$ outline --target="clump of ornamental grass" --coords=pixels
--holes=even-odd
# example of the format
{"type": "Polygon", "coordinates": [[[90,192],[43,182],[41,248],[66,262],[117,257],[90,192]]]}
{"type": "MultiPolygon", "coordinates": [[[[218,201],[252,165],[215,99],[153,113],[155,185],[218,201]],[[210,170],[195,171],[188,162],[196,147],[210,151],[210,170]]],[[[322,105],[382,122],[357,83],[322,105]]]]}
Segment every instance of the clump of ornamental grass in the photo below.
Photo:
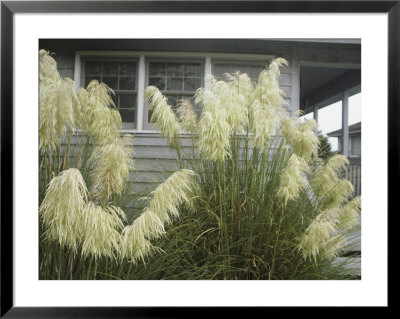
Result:
{"type": "MultiPolygon", "coordinates": [[[[92,273],[92,262],[95,261],[94,272],[97,273],[98,267],[102,260],[115,265],[129,262],[133,265],[158,250],[149,242],[164,234],[164,223],[171,222],[170,214],[173,218],[179,217],[178,206],[188,201],[194,173],[186,169],[176,172],[153,192],[148,206],[129,226],[124,209],[114,204],[126,191],[128,177],[134,169],[132,135],[120,135],[121,118],[111,98],[113,91],[103,83],[93,80],[87,87],[76,91],[74,82],[70,79],[61,77],[58,73],[56,63],[47,51],[41,50],[39,54],[40,100],[40,110],[39,147],[41,152],[40,177],[40,227],[42,239],[40,245],[40,270],[41,278],[69,279],[87,277],[92,273]]],[[[180,127],[174,113],[165,105],[154,104],[155,121],[166,122],[165,129],[172,142],[176,138],[180,127]]]]}
{"type": "MultiPolygon", "coordinates": [[[[285,108],[284,93],[279,86],[280,69],[288,64],[285,60],[279,58],[272,61],[267,69],[261,72],[257,83],[253,83],[246,74],[237,73],[225,75],[224,81],[218,81],[211,76],[209,89],[198,89],[195,98],[196,104],[203,108],[199,118],[195,117],[189,101],[181,103],[178,114],[185,131],[194,132],[196,152],[192,152],[194,158],[184,163],[193,168],[198,177],[198,184],[190,206],[176,206],[177,212],[181,216],[178,222],[166,227],[164,236],[154,242],[164,253],[153,256],[144,268],[139,264],[125,276],[130,279],[339,279],[354,278],[354,269],[349,268],[347,263],[336,259],[345,249],[347,236],[357,223],[360,207],[360,197],[351,199],[353,188],[350,182],[341,178],[341,170],[349,164],[344,156],[337,155],[325,160],[316,158],[319,145],[315,121],[302,121],[289,115],[285,108]]],[[[175,118],[170,128],[164,113],[170,113],[164,109],[169,107],[162,95],[156,88],[150,87],[146,96],[151,102],[155,121],[162,133],[172,128],[176,135],[175,118]]],[[[154,212],[155,208],[150,206],[150,211],[154,212]]]]}
{"type": "Polygon", "coordinates": [[[44,279],[333,279],[347,279],[359,276],[359,270],[349,267],[349,262],[337,258],[346,248],[346,236],[356,227],[361,207],[361,197],[351,199],[353,188],[350,182],[339,176],[349,162],[340,154],[324,160],[317,159],[318,141],[315,122],[293,119],[285,108],[284,93],[279,86],[280,69],[288,64],[282,58],[274,59],[260,75],[256,84],[244,73],[226,74],[222,82],[210,76],[210,88],[197,90],[195,100],[203,109],[198,117],[189,101],[181,101],[177,117],[158,88],[150,87],[145,90],[152,120],[175,151],[180,168],[146,198],[144,210],[128,222],[124,210],[116,205],[117,199],[126,193],[126,180],[133,168],[132,145],[120,136],[121,119],[112,102],[112,91],[100,82],[92,81],[87,88],[75,91],[72,80],[61,79],[57,71],[55,62],[47,52],[40,51],[40,82],[43,129],[53,133],[42,138],[40,171],[41,181],[40,206],[42,240],[40,250],[40,277],[44,279]],[[192,133],[194,152],[184,152],[179,136],[182,131],[192,133]],[[62,92],[62,103],[56,98],[45,97],[62,92]],[[65,87],[56,93],[50,88],[65,87]]]}

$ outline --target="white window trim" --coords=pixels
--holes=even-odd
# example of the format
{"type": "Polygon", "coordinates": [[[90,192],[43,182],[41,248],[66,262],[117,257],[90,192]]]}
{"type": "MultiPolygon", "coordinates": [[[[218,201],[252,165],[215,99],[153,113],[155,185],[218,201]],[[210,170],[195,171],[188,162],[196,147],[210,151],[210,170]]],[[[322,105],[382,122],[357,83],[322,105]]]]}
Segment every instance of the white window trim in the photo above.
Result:
{"type": "MultiPolygon", "coordinates": [[[[145,65],[145,58],[152,58],[156,57],[163,58],[196,58],[204,60],[204,77],[211,72],[211,67],[214,59],[221,59],[240,62],[241,61],[267,61],[275,58],[275,55],[246,54],[226,53],[198,52],[175,52],[153,51],[75,51],[74,78],[75,85],[77,89],[81,86],[81,64],[82,58],[91,57],[115,57],[138,58],[137,93],[137,123],[135,129],[125,129],[121,130],[121,133],[150,133],[159,134],[159,130],[144,129],[144,89],[146,72],[145,65]]],[[[204,86],[207,90],[211,84],[204,80],[204,86]]]]}

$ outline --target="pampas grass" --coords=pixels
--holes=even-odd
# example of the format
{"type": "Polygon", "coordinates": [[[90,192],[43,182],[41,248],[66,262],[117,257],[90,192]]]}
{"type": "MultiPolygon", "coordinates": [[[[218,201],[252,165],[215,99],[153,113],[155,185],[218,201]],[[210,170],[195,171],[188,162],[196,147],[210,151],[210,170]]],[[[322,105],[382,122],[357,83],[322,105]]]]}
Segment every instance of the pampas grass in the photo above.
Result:
{"type": "MultiPolygon", "coordinates": [[[[60,278],[62,272],[72,280],[74,265],[79,254],[84,261],[89,257],[88,276],[94,258],[95,265],[103,259],[109,260],[116,264],[129,261],[135,263],[154,253],[150,241],[164,234],[164,223],[171,223],[170,215],[175,218],[179,215],[178,206],[189,200],[188,194],[194,173],[190,170],[184,169],[173,174],[150,195],[152,199],[141,215],[129,226],[124,209],[113,204],[124,194],[129,174],[134,170],[132,135],[120,136],[121,118],[111,98],[113,91],[104,84],[94,80],[87,87],[75,91],[75,84],[71,79],[63,78],[58,74],[55,61],[46,51],[40,51],[40,147],[42,156],[40,170],[42,180],[40,197],[41,245],[41,265],[51,265],[53,260],[59,258],[63,259],[63,250],[67,251],[66,271],[60,271],[60,265],[55,265],[60,278]],[[74,137],[76,144],[71,143],[74,137]],[[57,249],[53,251],[55,242],[57,249]]],[[[164,123],[165,135],[171,138],[171,144],[176,138],[180,128],[174,113],[165,105],[154,104],[153,120],[164,123]]]]}
{"type": "Polygon", "coordinates": [[[41,106],[46,111],[60,107],[50,97],[56,84],[67,88],[68,116],[58,117],[49,111],[43,117],[43,128],[56,133],[44,138],[41,170],[42,184],[40,211],[42,232],[40,277],[44,279],[312,279],[354,279],[354,272],[336,259],[345,249],[347,235],[356,225],[361,205],[360,198],[351,199],[353,188],[350,182],[339,177],[349,161],[339,154],[326,160],[317,159],[318,141],[315,121],[301,122],[285,110],[284,94],[279,85],[280,69],[288,64],[283,58],[274,59],[260,75],[257,83],[253,83],[245,73],[226,74],[223,82],[209,76],[210,88],[196,91],[195,103],[203,108],[198,118],[189,101],[181,101],[176,115],[157,88],[149,87],[144,91],[151,113],[151,119],[176,152],[176,159],[181,167],[143,199],[146,208],[127,219],[123,208],[115,204],[127,196],[127,178],[134,168],[131,137],[120,137],[121,119],[112,102],[112,90],[94,80],[86,89],[72,90],[72,80],[61,79],[55,72],[55,63],[46,52],[40,52],[41,106]],[[182,156],[180,134],[182,129],[192,134],[192,157],[182,156]],[[73,148],[71,137],[84,142],[73,148]],[[63,150],[59,139],[68,145],[63,150]],[[70,156],[79,158],[67,161],[70,156]]]}
{"type": "MultiPolygon", "coordinates": [[[[193,137],[200,158],[195,155],[188,162],[198,176],[198,185],[190,206],[175,207],[181,218],[174,224],[167,227],[165,235],[171,240],[160,239],[157,243],[164,253],[153,256],[145,267],[136,266],[129,278],[164,279],[326,279],[349,278],[341,263],[333,262],[346,246],[346,232],[353,228],[360,208],[358,199],[349,202],[353,189],[350,182],[340,178],[341,171],[348,163],[345,157],[337,155],[325,161],[316,158],[319,145],[315,121],[302,122],[296,118],[292,118],[285,108],[284,93],[279,87],[280,68],[288,63],[282,59],[276,59],[260,75],[258,83],[254,84],[246,77],[239,74],[225,75],[225,83],[209,76],[210,88],[196,91],[196,104],[203,106],[196,129],[189,129],[199,133],[193,137]],[[246,89],[240,88],[241,82],[246,89]]],[[[152,89],[157,98],[152,100],[164,101],[159,93],[152,89]]],[[[152,99],[149,89],[147,98],[152,99]]],[[[160,129],[168,124],[162,122],[160,129]]]]}

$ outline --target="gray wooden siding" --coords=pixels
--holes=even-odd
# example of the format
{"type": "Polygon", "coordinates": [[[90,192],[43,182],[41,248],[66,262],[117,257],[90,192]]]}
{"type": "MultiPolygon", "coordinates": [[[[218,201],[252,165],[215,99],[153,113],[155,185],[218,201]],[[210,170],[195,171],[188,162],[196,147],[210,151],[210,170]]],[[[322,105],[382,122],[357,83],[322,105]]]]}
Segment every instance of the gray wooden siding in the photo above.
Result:
{"type": "Polygon", "coordinates": [[[68,77],[72,79],[74,78],[74,73],[75,55],[72,55],[67,53],[59,52],[55,52],[56,54],[54,57],[57,63],[57,67],[59,72],[62,77],[68,77]]]}

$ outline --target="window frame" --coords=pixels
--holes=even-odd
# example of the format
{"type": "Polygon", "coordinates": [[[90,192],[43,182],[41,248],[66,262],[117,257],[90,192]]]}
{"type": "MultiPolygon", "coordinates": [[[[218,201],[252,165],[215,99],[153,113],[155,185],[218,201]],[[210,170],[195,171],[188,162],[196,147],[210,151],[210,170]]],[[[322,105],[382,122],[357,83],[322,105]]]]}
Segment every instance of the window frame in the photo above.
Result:
{"type": "MultiPolygon", "coordinates": [[[[145,87],[149,86],[150,70],[150,62],[181,63],[183,64],[188,63],[199,63],[202,71],[202,73],[200,77],[201,81],[201,86],[199,87],[204,87],[204,82],[205,72],[204,68],[205,64],[205,58],[177,58],[149,57],[145,57],[145,87]]],[[[143,105],[143,130],[156,130],[156,126],[148,121],[148,104],[146,101],[143,105]]],[[[173,90],[175,91],[171,91],[173,95],[177,92],[177,94],[180,92],[189,94],[188,91],[177,91],[173,90]]],[[[191,91],[190,92],[194,95],[195,91],[191,91]]],[[[162,91],[164,90],[159,90],[162,91]]]]}
{"type": "MultiPolygon", "coordinates": [[[[122,94],[128,92],[136,95],[135,120],[134,122],[122,122],[122,130],[133,130],[137,129],[138,123],[138,94],[139,90],[138,87],[139,61],[138,57],[131,57],[101,56],[96,55],[92,56],[81,56],[81,66],[80,83],[84,84],[82,87],[86,88],[85,82],[86,72],[86,61],[111,62],[116,62],[120,63],[125,62],[136,62],[135,84],[135,90],[126,90],[112,89],[116,94],[122,92],[122,94]]],[[[118,104],[116,107],[119,112],[118,104]]],[[[118,81],[119,79],[119,73],[118,75],[118,81]]]]}
{"type": "Polygon", "coordinates": [[[149,72],[146,62],[150,59],[173,59],[181,61],[186,60],[203,60],[203,78],[202,82],[205,89],[209,88],[210,83],[204,79],[206,75],[212,73],[212,65],[213,61],[226,61],[232,63],[260,62],[265,63],[275,58],[277,56],[270,54],[229,53],[201,52],[181,52],[159,51],[101,51],[75,51],[74,80],[77,89],[81,86],[82,80],[82,75],[84,78],[84,70],[82,69],[83,59],[93,58],[104,59],[108,58],[115,59],[136,59],[137,63],[137,97],[136,124],[136,128],[123,128],[120,133],[141,133],[160,134],[160,131],[155,128],[154,124],[150,123],[146,124],[145,119],[147,110],[144,99],[144,90],[146,86],[146,78],[148,79],[147,73],[149,72]]]}

